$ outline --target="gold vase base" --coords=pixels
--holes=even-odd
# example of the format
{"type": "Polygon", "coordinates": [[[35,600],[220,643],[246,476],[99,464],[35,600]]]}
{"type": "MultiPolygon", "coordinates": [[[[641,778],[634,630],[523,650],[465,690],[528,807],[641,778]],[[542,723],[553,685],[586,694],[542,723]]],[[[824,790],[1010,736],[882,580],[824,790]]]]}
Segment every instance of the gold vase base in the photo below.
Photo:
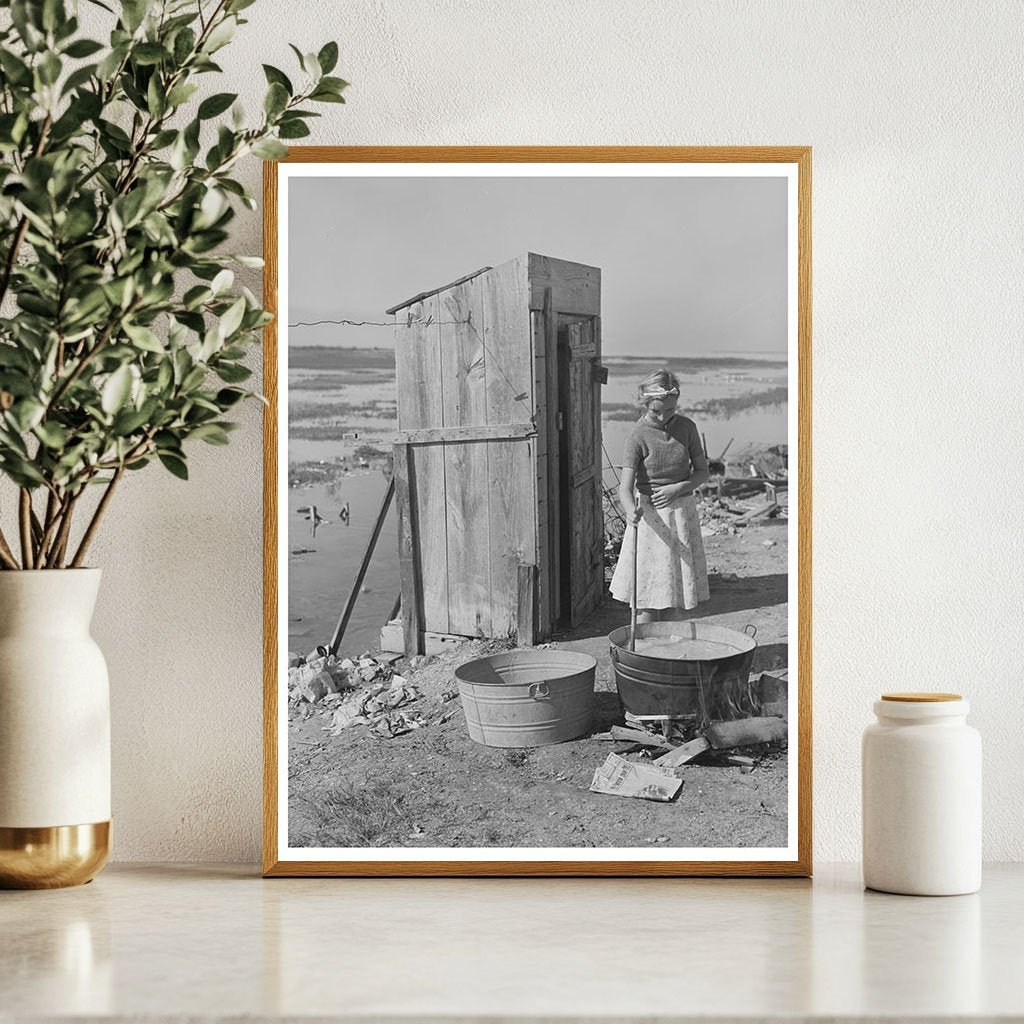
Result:
{"type": "Polygon", "coordinates": [[[88,824],[24,828],[0,826],[0,889],[44,889],[76,886],[91,881],[109,860],[111,821],[88,824]]]}

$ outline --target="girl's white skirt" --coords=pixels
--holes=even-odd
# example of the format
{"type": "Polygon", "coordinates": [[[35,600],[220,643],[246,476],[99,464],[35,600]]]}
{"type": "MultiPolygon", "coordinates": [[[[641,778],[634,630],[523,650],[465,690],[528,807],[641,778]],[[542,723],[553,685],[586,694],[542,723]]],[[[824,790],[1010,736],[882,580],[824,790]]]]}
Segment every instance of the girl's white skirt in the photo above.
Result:
{"type": "Polygon", "coordinates": [[[639,502],[643,517],[635,531],[631,524],[626,526],[622,546],[610,586],[612,598],[631,604],[634,537],[638,548],[637,571],[637,604],[639,608],[661,609],[674,607],[690,609],[709,599],[707,566],[695,496],[690,493],[659,509],[653,506],[648,496],[640,495],[639,502]]]}

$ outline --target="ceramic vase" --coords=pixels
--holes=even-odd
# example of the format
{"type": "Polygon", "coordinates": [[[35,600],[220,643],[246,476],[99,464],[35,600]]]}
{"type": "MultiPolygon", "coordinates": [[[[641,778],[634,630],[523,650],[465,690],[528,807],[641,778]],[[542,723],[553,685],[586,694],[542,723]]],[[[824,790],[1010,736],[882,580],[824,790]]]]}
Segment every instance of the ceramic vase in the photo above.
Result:
{"type": "Polygon", "coordinates": [[[31,571],[0,571],[0,888],[53,888],[81,884],[92,879],[108,860],[110,839],[110,726],[108,676],[104,658],[89,631],[102,571],[87,568],[31,571]]]}

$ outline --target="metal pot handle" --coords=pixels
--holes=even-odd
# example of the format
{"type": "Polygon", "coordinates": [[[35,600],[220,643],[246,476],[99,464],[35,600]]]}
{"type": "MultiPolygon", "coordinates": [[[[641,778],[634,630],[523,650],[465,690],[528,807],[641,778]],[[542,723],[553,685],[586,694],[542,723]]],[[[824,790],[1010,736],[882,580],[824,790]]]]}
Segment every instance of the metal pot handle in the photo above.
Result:
{"type": "Polygon", "coordinates": [[[530,684],[529,691],[530,696],[536,699],[543,699],[550,696],[550,691],[547,683],[543,682],[530,684]]]}
{"type": "Polygon", "coordinates": [[[749,623],[744,627],[743,632],[745,633],[752,639],[756,638],[757,628],[753,623],[749,623]]]}

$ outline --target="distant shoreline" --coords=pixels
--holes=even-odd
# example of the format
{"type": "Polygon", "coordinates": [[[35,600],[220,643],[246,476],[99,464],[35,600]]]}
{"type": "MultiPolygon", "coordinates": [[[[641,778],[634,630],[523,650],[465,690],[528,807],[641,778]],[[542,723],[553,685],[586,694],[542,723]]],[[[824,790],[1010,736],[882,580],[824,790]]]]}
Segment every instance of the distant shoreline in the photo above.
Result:
{"type": "MultiPolygon", "coordinates": [[[[672,367],[683,371],[698,372],[711,369],[782,368],[788,365],[787,353],[697,353],[650,355],[621,354],[605,352],[600,360],[610,368],[622,371],[629,367],[657,365],[672,367]]],[[[349,346],[310,345],[289,347],[289,370],[357,370],[367,375],[374,370],[394,369],[394,348],[372,348],[349,346]]]]}

